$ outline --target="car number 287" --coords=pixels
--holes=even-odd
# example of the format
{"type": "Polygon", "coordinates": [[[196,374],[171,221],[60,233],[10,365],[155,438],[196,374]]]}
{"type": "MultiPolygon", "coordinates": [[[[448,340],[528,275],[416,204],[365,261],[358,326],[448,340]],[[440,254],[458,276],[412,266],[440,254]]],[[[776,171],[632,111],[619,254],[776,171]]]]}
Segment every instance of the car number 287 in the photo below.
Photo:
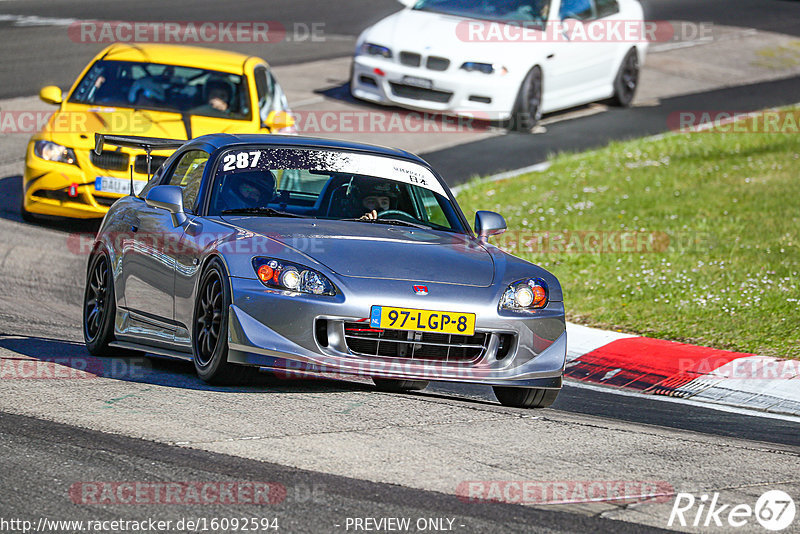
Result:
{"type": "Polygon", "coordinates": [[[224,156],[222,170],[225,172],[232,171],[236,169],[251,168],[255,168],[261,155],[261,151],[253,151],[249,152],[244,152],[230,153],[224,156]]]}

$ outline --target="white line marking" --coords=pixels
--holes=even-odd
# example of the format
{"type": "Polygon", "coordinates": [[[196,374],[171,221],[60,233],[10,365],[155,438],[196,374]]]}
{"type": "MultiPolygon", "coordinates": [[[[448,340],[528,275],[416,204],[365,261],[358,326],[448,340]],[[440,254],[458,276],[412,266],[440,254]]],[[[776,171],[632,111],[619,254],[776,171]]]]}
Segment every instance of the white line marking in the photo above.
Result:
{"type": "Polygon", "coordinates": [[[41,17],[34,15],[24,15],[0,14],[0,22],[10,22],[15,26],[23,27],[32,26],[68,26],[78,21],[78,19],[68,18],[63,18],[41,17]]]}

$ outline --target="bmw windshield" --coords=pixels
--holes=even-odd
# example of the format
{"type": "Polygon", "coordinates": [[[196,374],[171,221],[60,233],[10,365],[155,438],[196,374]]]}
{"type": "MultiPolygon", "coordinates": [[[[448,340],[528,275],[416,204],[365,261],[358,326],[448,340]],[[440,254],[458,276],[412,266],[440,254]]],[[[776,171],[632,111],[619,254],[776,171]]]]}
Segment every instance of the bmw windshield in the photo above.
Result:
{"type": "Polygon", "coordinates": [[[550,0],[421,0],[413,6],[413,10],[428,11],[461,17],[495,21],[512,22],[527,22],[544,23],[547,17],[550,0]]]}
{"type": "Polygon", "coordinates": [[[241,120],[249,120],[251,116],[250,101],[244,76],[191,67],[138,62],[100,60],[94,63],[79,83],[70,98],[70,102],[173,112],[241,120]]]}
{"type": "Polygon", "coordinates": [[[456,207],[450,201],[444,188],[430,169],[416,163],[377,155],[323,150],[254,147],[246,148],[237,147],[219,156],[210,199],[208,215],[235,215],[305,217],[408,226],[463,233],[468,233],[456,207]]]}

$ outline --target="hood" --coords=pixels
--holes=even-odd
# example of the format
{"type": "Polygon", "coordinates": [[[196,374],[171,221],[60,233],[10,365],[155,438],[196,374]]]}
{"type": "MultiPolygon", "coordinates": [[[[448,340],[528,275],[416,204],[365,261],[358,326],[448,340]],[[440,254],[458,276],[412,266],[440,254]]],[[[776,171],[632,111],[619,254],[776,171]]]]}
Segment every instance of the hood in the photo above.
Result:
{"type": "Polygon", "coordinates": [[[94,146],[94,132],[101,133],[175,139],[187,139],[187,124],[192,138],[211,133],[256,133],[252,121],[190,115],[183,116],[180,113],[106,106],[78,104],[68,102],[58,111],[54,113],[43,130],[43,134],[55,141],[67,146],[90,149],[94,146]]]}
{"type": "Polygon", "coordinates": [[[492,257],[482,245],[466,235],[373,223],[325,220],[242,217],[225,216],[225,220],[244,230],[273,240],[345,277],[352,277],[452,284],[487,287],[492,284],[494,277],[494,263],[492,257]]]}
{"type": "MultiPolygon", "coordinates": [[[[467,24],[471,22],[481,24],[478,20],[420,10],[404,9],[383,19],[363,33],[362,40],[390,47],[396,56],[403,50],[420,53],[425,56],[434,55],[446,57],[459,66],[465,61],[473,61],[493,63],[502,58],[510,62],[521,58],[521,50],[518,42],[509,41],[503,42],[470,41],[467,24]]],[[[528,46],[526,57],[531,53],[528,46]]]]}

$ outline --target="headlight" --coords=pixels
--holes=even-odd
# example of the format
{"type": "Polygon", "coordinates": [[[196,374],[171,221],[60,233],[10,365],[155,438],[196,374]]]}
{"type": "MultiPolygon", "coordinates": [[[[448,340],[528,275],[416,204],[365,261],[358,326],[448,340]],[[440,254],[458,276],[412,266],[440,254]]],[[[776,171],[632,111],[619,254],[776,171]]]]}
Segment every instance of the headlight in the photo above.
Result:
{"type": "Polygon", "coordinates": [[[541,278],[532,278],[518,281],[510,285],[503,294],[500,301],[500,309],[519,311],[524,311],[542,308],[547,304],[548,298],[548,293],[546,283],[541,278]]]}
{"type": "Polygon", "coordinates": [[[328,278],[318,272],[303,266],[279,260],[267,258],[254,258],[253,265],[258,278],[264,285],[271,288],[320,295],[332,296],[336,294],[335,288],[328,278]]]}
{"type": "Polygon", "coordinates": [[[371,43],[363,43],[360,50],[361,53],[366,55],[381,56],[387,59],[392,58],[392,53],[390,49],[384,46],[378,45],[371,43]]]}
{"type": "Polygon", "coordinates": [[[465,62],[460,68],[470,72],[474,71],[478,71],[487,74],[492,74],[494,71],[494,65],[486,63],[470,62],[465,62]]]}
{"type": "Polygon", "coordinates": [[[73,149],[48,141],[36,141],[34,145],[34,154],[38,157],[45,160],[70,164],[76,164],[76,157],[73,149]]]}

